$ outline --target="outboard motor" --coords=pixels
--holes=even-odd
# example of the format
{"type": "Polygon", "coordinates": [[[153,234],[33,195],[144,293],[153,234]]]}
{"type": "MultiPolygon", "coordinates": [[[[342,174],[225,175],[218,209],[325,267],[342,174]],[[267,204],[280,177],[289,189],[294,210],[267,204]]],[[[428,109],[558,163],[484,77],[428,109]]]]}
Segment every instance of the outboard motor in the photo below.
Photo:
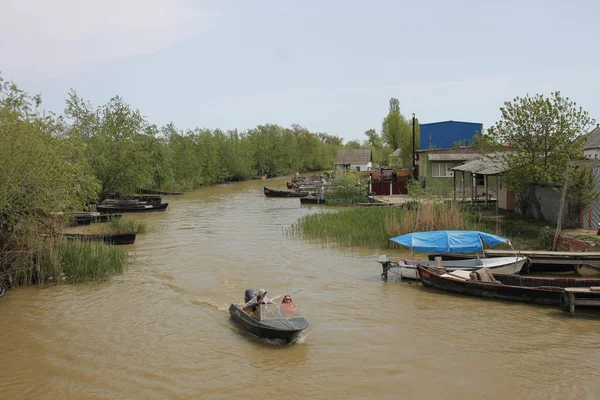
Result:
{"type": "Polygon", "coordinates": [[[382,264],[383,271],[381,275],[386,281],[388,277],[388,273],[391,268],[394,267],[398,266],[398,263],[394,262],[392,262],[389,256],[390,255],[381,255],[376,261],[382,264]]]}
{"type": "Polygon", "coordinates": [[[244,304],[251,300],[252,298],[256,296],[256,291],[253,289],[246,289],[245,291],[244,300],[244,304]]]}

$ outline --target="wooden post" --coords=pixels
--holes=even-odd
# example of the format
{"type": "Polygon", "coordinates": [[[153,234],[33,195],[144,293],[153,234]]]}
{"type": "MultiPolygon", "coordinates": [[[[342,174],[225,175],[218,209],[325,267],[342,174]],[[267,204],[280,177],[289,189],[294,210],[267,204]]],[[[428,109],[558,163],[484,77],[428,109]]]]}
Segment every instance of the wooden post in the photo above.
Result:
{"type": "Polygon", "coordinates": [[[476,177],[475,173],[471,173],[472,175],[472,188],[471,193],[472,197],[471,202],[474,203],[476,198],[476,188],[477,186],[476,181],[476,177]]]}
{"type": "Polygon", "coordinates": [[[488,182],[488,176],[486,175],[484,175],[485,189],[485,206],[487,210],[488,204],[488,189],[489,191],[488,182]]]}
{"type": "Polygon", "coordinates": [[[575,304],[575,294],[571,292],[569,292],[569,314],[572,316],[574,316],[575,304]]]}
{"type": "Polygon", "coordinates": [[[565,179],[561,193],[561,197],[560,202],[559,209],[557,217],[557,226],[553,243],[552,250],[555,251],[557,247],[559,235],[560,235],[565,201],[567,189],[569,181],[569,167],[567,167],[565,174],[565,179]]]}
{"type": "Polygon", "coordinates": [[[465,172],[463,170],[462,173],[462,200],[464,204],[465,198],[465,175],[464,177],[465,172]]]}
{"type": "Polygon", "coordinates": [[[456,173],[454,173],[453,176],[453,200],[456,200],[456,173]]]}
{"type": "Polygon", "coordinates": [[[496,215],[498,214],[499,206],[498,207],[499,201],[499,176],[496,176],[496,215]]]}

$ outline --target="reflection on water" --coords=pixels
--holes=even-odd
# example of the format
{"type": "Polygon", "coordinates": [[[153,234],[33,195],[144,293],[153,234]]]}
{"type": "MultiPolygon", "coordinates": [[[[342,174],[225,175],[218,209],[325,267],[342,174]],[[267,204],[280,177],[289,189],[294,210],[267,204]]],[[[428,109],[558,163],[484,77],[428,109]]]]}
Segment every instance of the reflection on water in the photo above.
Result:
{"type": "MultiPolygon", "coordinates": [[[[301,207],[298,199],[266,199],[262,192],[264,180],[207,187],[181,196],[164,197],[170,204],[167,212],[125,216],[144,221],[152,229],[126,248],[135,253],[135,263],[126,274],[103,284],[24,289],[8,293],[0,302],[0,346],[4,368],[0,382],[2,398],[110,399],[115,398],[223,399],[252,397],[331,399],[346,398],[443,398],[447,399],[514,398],[600,398],[600,318],[570,318],[557,309],[451,295],[393,279],[383,283],[376,257],[387,252],[395,259],[407,254],[375,249],[337,249],[299,241],[285,235],[285,230],[303,214],[328,211],[320,207],[301,207]],[[253,337],[240,330],[229,318],[228,305],[242,301],[245,288],[267,288],[270,297],[278,299],[290,293],[311,325],[294,345],[283,345],[253,337]]],[[[268,187],[284,187],[285,179],[268,180],[268,187]]]]}

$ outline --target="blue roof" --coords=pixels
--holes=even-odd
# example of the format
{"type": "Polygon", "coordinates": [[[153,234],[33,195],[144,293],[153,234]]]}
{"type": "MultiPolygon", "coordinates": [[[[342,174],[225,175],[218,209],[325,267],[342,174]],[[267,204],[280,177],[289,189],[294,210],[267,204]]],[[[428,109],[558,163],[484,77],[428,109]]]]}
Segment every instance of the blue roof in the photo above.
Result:
{"type": "Polygon", "coordinates": [[[436,252],[445,253],[465,253],[482,252],[484,244],[494,246],[503,243],[509,243],[509,239],[504,237],[493,235],[485,232],[461,230],[447,231],[440,231],[418,232],[402,235],[390,239],[403,246],[411,248],[415,251],[432,253],[436,252]]]}

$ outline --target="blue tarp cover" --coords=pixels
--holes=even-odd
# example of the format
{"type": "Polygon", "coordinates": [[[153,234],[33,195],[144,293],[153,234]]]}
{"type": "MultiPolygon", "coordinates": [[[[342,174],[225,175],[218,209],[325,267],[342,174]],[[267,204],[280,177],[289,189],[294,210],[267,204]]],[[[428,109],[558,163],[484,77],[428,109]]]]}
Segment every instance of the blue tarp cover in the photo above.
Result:
{"type": "Polygon", "coordinates": [[[402,235],[390,239],[401,245],[411,248],[417,252],[427,252],[431,253],[435,252],[446,253],[470,253],[483,251],[483,244],[494,246],[503,243],[509,242],[508,238],[498,236],[478,231],[457,230],[453,231],[440,231],[418,232],[402,235]]]}

